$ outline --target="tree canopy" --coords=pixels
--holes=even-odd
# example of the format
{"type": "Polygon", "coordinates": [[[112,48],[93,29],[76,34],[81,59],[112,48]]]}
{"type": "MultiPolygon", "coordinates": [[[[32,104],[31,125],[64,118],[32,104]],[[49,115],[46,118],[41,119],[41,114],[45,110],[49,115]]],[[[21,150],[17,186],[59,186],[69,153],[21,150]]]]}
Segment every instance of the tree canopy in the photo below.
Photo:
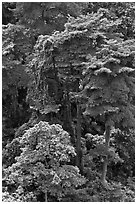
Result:
{"type": "Polygon", "coordinates": [[[3,201],[16,201],[25,202],[62,201],[79,202],[83,201],[92,202],[127,202],[134,201],[134,178],[135,174],[134,159],[134,153],[135,87],[135,6],[133,2],[12,2],[4,2],[2,6],[3,28],[2,39],[2,53],[3,129],[3,201]]]}

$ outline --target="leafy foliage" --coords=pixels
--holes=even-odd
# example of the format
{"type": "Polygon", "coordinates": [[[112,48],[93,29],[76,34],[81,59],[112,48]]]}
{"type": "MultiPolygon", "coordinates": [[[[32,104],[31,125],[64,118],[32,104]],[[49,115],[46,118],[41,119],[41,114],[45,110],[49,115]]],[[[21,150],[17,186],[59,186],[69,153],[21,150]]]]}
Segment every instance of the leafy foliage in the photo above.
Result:
{"type": "Polygon", "coordinates": [[[134,72],[134,66],[132,63],[134,60],[134,49],[130,46],[131,50],[126,46],[129,44],[134,42],[127,41],[129,42],[125,42],[118,44],[118,50],[115,43],[115,48],[113,48],[113,42],[106,45],[106,50],[109,50],[104,54],[104,47],[98,50],[99,55],[102,55],[100,60],[100,56],[96,57],[92,57],[90,62],[86,64],[86,69],[84,73],[86,78],[88,74],[90,76],[90,80],[85,83],[84,89],[87,94],[90,89],[89,95],[90,93],[87,106],[85,114],[90,114],[94,116],[98,115],[98,114],[102,115],[106,114],[110,115],[110,120],[123,126],[124,128],[128,125],[134,126],[134,108],[132,95],[135,91],[131,88],[135,85],[129,85],[128,80],[130,83],[134,83],[134,78],[132,73],[134,72]],[[131,68],[124,66],[129,63],[128,59],[130,60],[130,64],[131,68]],[[117,56],[117,59],[113,58],[117,56]],[[123,49],[124,51],[125,54],[123,54],[123,49]],[[125,50],[128,49],[128,51],[125,50]]]}
{"type": "MultiPolygon", "coordinates": [[[[13,164],[8,168],[8,172],[5,176],[5,180],[8,185],[14,184],[15,188],[21,186],[24,193],[26,188],[28,189],[37,188],[35,195],[36,195],[38,191],[45,193],[47,190],[52,195],[57,196],[58,199],[60,199],[76,187],[85,183],[85,179],[79,173],[79,168],[69,165],[65,165],[65,163],[70,161],[70,157],[76,155],[75,151],[70,142],[69,134],[65,131],[64,131],[60,125],[50,125],[46,122],[41,121],[33,127],[27,130],[23,136],[20,141],[21,145],[23,145],[21,155],[16,158],[17,162],[13,164]]],[[[23,199],[22,197],[18,199],[23,199]]]]}
{"type": "Polygon", "coordinates": [[[122,170],[123,177],[127,180],[126,178],[130,177],[134,177],[135,173],[135,143],[134,145],[135,138],[135,134],[133,130],[126,131],[122,131],[119,129],[117,129],[113,131],[112,135],[112,139],[113,141],[112,146],[116,148],[118,153],[120,157],[123,161],[121,164],[119,163],[113,165],[110,167],[114,170],[111,172],[116,172],[113,174],[112,175],[113,178],[115,173],[117,179],[118,177],[120,181],[120,175],[122,170]],[[117,176],[116,174],[117,171],[117,176]]]}
{"type": "Polygon", "coordinates": [[[97,12],[99,8],[108,9],[110,14],[110,18],[113,19],[121,19],[122,22],[119,28],[124,36],[124,39],[133,38],[135,35],[135,11],[135,3],[133,2],[92,2],[94,3],[89,2],[85,7],[84,9],[83,7],[83,12],[84,14],[87,13],[97,12]]]}
{"type": "Polygon", "coordinates": [[[27,3],[23,2],[19,2],[16,6],[15,15],[16,16],[20,19],[20,24],[24,24],[28,27],[34,29],[36,33],[41,34],[50,34],[54,31],[56,30],[60,31],[63,30],[64,26],[64,25],[67,21],[68,16],[70,15],[75,17],[79,15],[80,13],[80,7],[78,3],[72,2],[73,3],[67,2],[31,2],[27,3]]]}
{"type": "Polygon", "coordinates": [[[134,132],[135,84],[135,13],[134,2],[36,2],[4,2],[3,7],[3,42],[2,53],[3,65],[2,69],[3,91],[3,201],[24,202],[48,201],[101,202],[134,202],[134,184],[135,168],[134,164],[135,150],[134,146],[135,138],[134,132]]]}
{"type": "MultiPolygon", "coordinates": [[[[27,104],[25,103],[26,93],[25,93],[28,85],[29,79],[29,77],[25,70],[26,68],[25,63],[25,59],[27,55],[31,52],[32,48],[32,40],[30,40],[29,32],[23,27],[19,25],[15,25],[9,24],[3,26],[3,34],[2,55],[3,64],[2,75],[2,79],[3,85],[2,89],[3,93],[3,115],[7,120],[7,118],[11,120],[11,121],[15,120],[15,123],[17,123],[17,117],[21,117],[23,121],[26,116],[24,116],[23,108],[27,113],[27,104]],[[22,91],[22,96],[20,96],[20,91],[22,91]]],[[[20,122],[19,119],[18,122],[20,122]]]]}
{"type": "Polygon", "coordinates": [[[13,86],[22,87],[20,86],[26,87],[28,82],[28,77],[24,69],[25,69],[24,62],[26,56],[28,56],[32,49],[32,40],[30,40],[30,35],[27,29],[24,29],[24,27],[10,24],[3,26],[3,48],[2,52],[3,56],[3,88],[4,90],[8,89],[8,86],[13,86]]]}

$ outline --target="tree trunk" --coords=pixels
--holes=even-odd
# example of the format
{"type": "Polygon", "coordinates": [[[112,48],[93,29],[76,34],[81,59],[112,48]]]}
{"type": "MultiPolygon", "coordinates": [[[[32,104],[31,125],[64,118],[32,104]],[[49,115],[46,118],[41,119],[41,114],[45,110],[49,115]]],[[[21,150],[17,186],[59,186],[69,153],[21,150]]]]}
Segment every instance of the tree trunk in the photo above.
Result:
{"type": "Polygon", "coordinates": [[[17,111],[17,107],[18,109],[17,105],[18,107],[17,96],[17,89],[18,88],[14,87],[14,93],[12,95],[12,106],[13,116],[15,116],[17,111]]]}
{"type": "Polygon", "coordinates": [[[83,173],[83,163],[82,159],[83,155],[82,156],[81,141],[81,111],[80,106],[78,101],[77,104],[77,133],[76,148],[77,155],[76,160],[76,164],[80,170],[81,173],[83,173]]]}
{"type": "MultiPolygon", "coordinates": [[[[106,179],[107,171],[108,159],[108,155],[106,155],[104,159],[103,168],[101,179],[101,181],[104,187],[108,187],[107,180],[106,179]]],[[[105,135],[105,144],[107,151],[109,148],[110,139],[111,127],[110,126],[106,126],[105,135]]]]}
{"type": "Polygon", "coordinates": [[[75,134],[72,126],[72,122],[71,107],[71,103],[69,97],[69,93],[66,89],[66,87],[63,89],[66,91],[64,100],[64,104],[65,104],[63,113],[64,117],[64,123],[63,128],[70,133],[71,137],[71,141],[74,146],[76,141],[75,137],[75,134]]]}
{"type": "Polygon", "coordinates": [[[47,190],[45,190],[45,202],[48,202],[47,197],[47,190]]]}

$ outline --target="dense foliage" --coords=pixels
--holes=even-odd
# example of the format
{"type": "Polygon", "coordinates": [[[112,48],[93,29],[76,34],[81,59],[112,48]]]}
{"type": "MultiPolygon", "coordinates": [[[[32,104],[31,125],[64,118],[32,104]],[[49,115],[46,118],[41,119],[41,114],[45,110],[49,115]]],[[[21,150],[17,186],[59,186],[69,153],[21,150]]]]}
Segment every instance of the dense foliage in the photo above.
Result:
{"type": "Polygon", "coordinates": [[[4,2],[2,6],[3,21],[2,52],[3,110],[3,201],[10,202],[14,201],[33,202],[54,201],[79,202],[83,201],[92,202],[134,202],[135,197],[134,186],[135,168],[134,164],[135,158],[135,142],[134,123],[135,115],[134,111],[135,101],[135,18],[134,3],[118,2],[44,2],[20,2],[8,3],[4,2]]]}
{"type": "Polygon", "coordinates": [[[18,138],[21,148],[22,152],[20,156],[16,157],[16,163],[14,163],[6,169],[5,181],[6,181],[8,188],[12,185],[16,190],[16,193],[9,195],[5,194],[5,201],[9,200],[10,196],[13,197],[13,202],[17,197],[19,201],[26,201],[26,197],[31,194],[32,194],[28,201],[35,201],[37,196],[42,193],[46,195],[44,197],[47,201],[47,193],[53,196],[56,196],[56,199],[59,200],[63,197],[71,192],[76,187],[85,183],[85,178],[80,175],[78,167],[66,164],[70,161],[70,157],[74,157],[76,153],[75,152],[74,148],[70,143],[69,134],[65,131],[64,131],[60,125],[50,125],[46,122],[41,121],[33,127],[27,130],[23,136],[18,138]],[[18,198],[18,193],[20,190],[21,197],[18,198]],[[34,197],[31,196],[34,194],[34,197]]]}

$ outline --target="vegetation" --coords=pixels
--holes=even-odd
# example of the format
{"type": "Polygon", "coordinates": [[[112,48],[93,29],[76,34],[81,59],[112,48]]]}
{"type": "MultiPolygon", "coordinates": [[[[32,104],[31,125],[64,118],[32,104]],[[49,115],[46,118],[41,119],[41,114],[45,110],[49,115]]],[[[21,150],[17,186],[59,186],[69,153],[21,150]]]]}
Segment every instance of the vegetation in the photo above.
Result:
{"type": "Polygon", "coordinates": [[[118,2],[55,2],[13,2],[4,2],[2,6],[3,12],[3,34],[2,57],[3,65],[2,69],[3,91],[3,176],[3,201],[10,202],[18,201],[23,202],[55,202],[59,201],[64,202],[135,202],[134,180],[135,174],[135,135],[134,131],[135,107],[135,18],[134,3],[118,2]]]}

